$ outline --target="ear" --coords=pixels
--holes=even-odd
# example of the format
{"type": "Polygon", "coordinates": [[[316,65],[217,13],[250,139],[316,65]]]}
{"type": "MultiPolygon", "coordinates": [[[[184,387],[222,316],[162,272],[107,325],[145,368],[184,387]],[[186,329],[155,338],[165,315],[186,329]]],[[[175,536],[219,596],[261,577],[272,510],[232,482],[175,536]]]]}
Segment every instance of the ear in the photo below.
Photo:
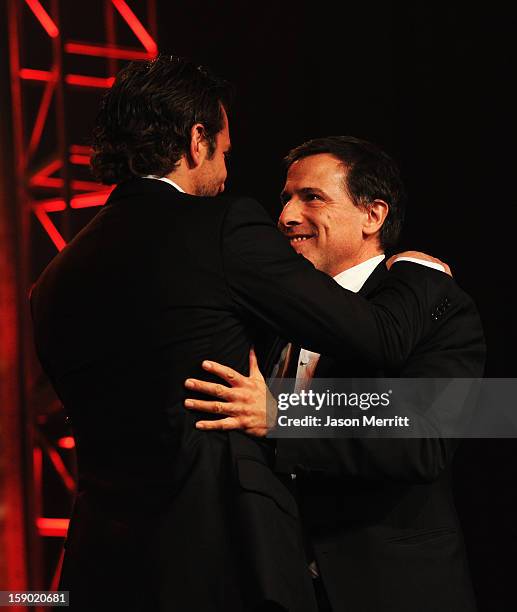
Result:
{"type": "Polygon", "coordinates": [[[195,123],[191,130],[191,138],[188,162],[192,169],[201,165],[206,157],[208,152],[208,144],[206,139],[204,126],[200,123],[195,123]]]}
{"type": "Polygon", "coordinates": [[[363,234],[367,236],[373,235],[379,232],[389,212],[389,205],[384,201],[376,198],[366,209],[366,214],[363,226],[363,234]]]}

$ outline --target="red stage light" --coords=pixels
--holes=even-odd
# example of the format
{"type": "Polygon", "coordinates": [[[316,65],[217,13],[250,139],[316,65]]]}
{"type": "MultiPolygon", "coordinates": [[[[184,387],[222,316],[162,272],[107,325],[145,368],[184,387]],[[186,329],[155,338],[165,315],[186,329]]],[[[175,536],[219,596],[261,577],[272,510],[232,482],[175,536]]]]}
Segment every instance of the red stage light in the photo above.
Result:
{"type": "Polygon", "coordinates": [[[47,33],[51,38],[56,38],[59,34],[59,29],[38,0],[24,0],[47,33]]]}
{"type": "Polygon", "coordinates": [[[29,156],[36,150],[40,141],[43,130],[47,117],[55,86],[55,79],[47,81],[41,100],[36,119],[33,128],[28,149],[29,156]]]}
{"type": "Polygon", "coordinates": [[[72,198],[70,205],[74,209],[98,206],[104,205],[107,199],[113,188],[109,189],[106,189],[105,186],[101,186],[103,190],[95,193],[83,194],[72,198]]]}
{"type": "MultiPolygon", "coordinates": [[[[64,77],[67,84],[71,85],[101,88],[109,88],[113,83],[115,77],[107,77],[109,78],[89,76],[85,75],[69,74],[64,77]]],[[[57,76],[53,72],[26,68],[21,68],[19,72],[20,78],[25,80],[46,81],[57,81],[57,76]]]]}
{"type": "Polygon", "coordinates": [[[120,14],[125,20],[134,33],[148,52],[150,54],[154,57],[156,56],[158,51],[156,43],[147,31],[134,13],[124,0],[112,0],[113,4],[120,14]]]}
{"type": "Polygon", "coordinates": [[[65,51],[72,54],[76,54],[99,57],[126,60],[131,60],[152,59],[156,55],[146,51],[142,51],[133,49],[128,49],[119,47],[95,45],[72,41],[65,44],[65,51]]]}
{"type": "Polygon", "coordinates": [[[39,207],[46,212],[57,212],[62,211],[66,209],[66,202],[62,199],[51,199],[47,200],[40,201],[34,205],[39,207]]]}
{"type": "MultiPolygon", "coordinates": [[[[40,187],[56,189],[62,189],[64,185],[63,179],[57,177],[37,176],[30,179],[30,185],[33,187],[40,187]]],[[[70,182],[71,188],[75,191],[105,191],[106,187],[104,185],[91,181],[73,180],[70,182]]]]}
{"type": "Polygon", "coordinates": [[[52,174],[61,168],[62,164],[61,160],[57,159],[54,159],[38,171],[31,177],[30,182],[30,186],[36,185],[40,186],[41,185],[48,186],[44,183],[49,180],[55,180],[53,179],[49,179],[50,175],[52,174]]]}
{"type": "Polygon", "coordinates": [[[114,77],[110,77],[106,78],[72,74],[67,74],[69,75],[65,75],[65,82],[70,85],[89,87],[100,88],[107,88],[111,87],[114,81],[114,77]]]}
{"type": "Polygon", "coordinates": [[[73,437],[71,436],[67,436],[60,438],[58,441],[58,445],[60,448],[67,449],[73,449],[75,446],[75,441],[73,437]]]}
{"type": "MultiPolygon", "coordinates": [[[[36,204],[33,207],[34,214],[38,219],[54,244],[59,252],[66,246],[66,242],[48,216],[44,206],[36,204]]],[[[56,210],[62,210],[67,207],[63,200],[54,200],[61,207],[56,210]]]]}
{"type": "Polygon", "coordinates": [[[46,71],[27,68],[21,68],[19,72],[20,78],[25,80],[48,81],[53,81],[57,80],[57,75],[50,71],[46,71]]]}
{"type": "Polygon", "coordinates": [[[87,165],[87,167],[90,163],[90,155],[75,154],[71,154],[69,159],[72,164],[81,165],[87,165]]]}
{"type": "Polygon", "coordinates": [[[74,191],[87,191],[106,192],[106,186],[102,184],[93,181],[79,180],[71,180],[71,186],[74,191]]]}
{"type": "Polygon", "coordinates": [[[75,491],[76,485],[75,481],[68,471],[60,455],[57,451],[53,446],[48,445],[45,450],[56,472],[61,478],[62,482],[69,491],[73,493],[75,491]]]}
{"type": "Polygon", "coordinates": [[[69,147],[70,154],[86,155],[89,156],[91,155],[92,151],[91,147],[84,145],[80,145],[74,144],[69,147]]]}
{"type": "Polygon", "coordinates": [[[69,519],[63,518],[48,518],[40,517],[36,519],[36,525],[40,535],[43,536],[66,537],[69,524],[69,519]]]}

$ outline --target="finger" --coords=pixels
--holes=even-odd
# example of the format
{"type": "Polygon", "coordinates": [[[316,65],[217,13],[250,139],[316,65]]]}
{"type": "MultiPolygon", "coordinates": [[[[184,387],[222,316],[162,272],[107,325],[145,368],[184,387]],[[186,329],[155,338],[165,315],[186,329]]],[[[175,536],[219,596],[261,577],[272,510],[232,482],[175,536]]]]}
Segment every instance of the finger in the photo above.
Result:
{"type": "Polygon", "coordinates": [[[266,428],[251,428],[245,430],[247,434],[251,435],[255,437],[263,437],[267,435],[269,430],[266,428]]]}
{"type": "Polygon", "coordinates": [[[222,378],[227,382],[233,386],[237,384],[241,384],[244,380],[244,378],[241,374],[229,367],[213,361],[209,361],[205,360],[202,364],[202,368],[222,378]]]}
{"type": "Polygon", "coordinates": [[[392,265],[393,265],[394,261],[394,260],[396,256],[391,256],[386,262],[386,266],[388,270],[390,270],[392,265]]]}
{"type": "Polygon", "coordinates": [[[210,401],[191,399],[190,398],[185,400],[184,404],[186,408],[194,410],[216,414],[221,414],[232,415],[238,413],[234,405],[228,402],[210,401]]]}
{"type": "Polygon", "coordinates": [[[249,357],[249,368],[250,376],[258,375],[262,376],[262,375],[259,368],[257,359],[256,354],[253,347],[250,348],[249,357]]]}
{"type": "Polygon", "coordinates": [[[214,383],[196,379],[187,379],[185,382],[185,387],[195,391],[227,400],[232,400],[232,388],[218,383],[214,383]]]}
{"type": "Polygon", "coordinates": [[[223,419],[211,421],[200,421],[196,422],[196,428],[206,430],[223,430],[240,429],[242,428],[238,419],[232,417],[223,419]]]}

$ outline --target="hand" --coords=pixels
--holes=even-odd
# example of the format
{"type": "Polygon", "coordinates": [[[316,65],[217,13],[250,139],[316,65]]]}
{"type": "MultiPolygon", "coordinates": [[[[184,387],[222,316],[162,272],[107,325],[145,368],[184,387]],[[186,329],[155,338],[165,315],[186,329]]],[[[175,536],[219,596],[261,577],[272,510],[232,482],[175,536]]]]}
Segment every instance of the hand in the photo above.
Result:
{"type": "Polygon", "coordinates": [[[403,257],[410,257],[439,264],[443,266],[445,273],[452,277],[453,276],[450,268],[447,264],[440,260],[436,258],[426,254],[422,252],[414,251],[407,251],[394,255],[387,260],[386,264],[388,271],[398,258],[403,257]]]}
{"type": "Polygon", "coordinates": [[[188,409],[226,415],[228,417],[218,420],[200,421],[196,422],[196,428],[206,430],[227,430],[240,429],[251,435],[260,437],[265,436],[276,422],[277,405],[267,386],[258,365],[255,353],[251,348],[249,358],[249,376],[244,376],[233,369],[213,361],[204,361],[202,365],[203,369],[220,377],[231,386],[194,379],[186,379],[185,386],[189,389],[219,398],[217,401],[190,399],[185,399],[185,405],[188,409]]]}

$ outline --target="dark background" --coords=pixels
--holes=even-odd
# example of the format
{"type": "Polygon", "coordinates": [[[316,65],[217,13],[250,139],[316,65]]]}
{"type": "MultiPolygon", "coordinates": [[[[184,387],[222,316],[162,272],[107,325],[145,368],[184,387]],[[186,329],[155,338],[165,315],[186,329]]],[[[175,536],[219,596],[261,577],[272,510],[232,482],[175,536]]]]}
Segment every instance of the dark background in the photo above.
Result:
{"type": "MultiPolygon", "coordinates": [[[[279,194],[283,179],[281,159],[291,147],[316,136],[348,134],[376,142],[399,161],[409,193],[407,217],[400,247],[425,251],[448,262],[459,284],[475,299],[482,317],[488,345],[487,377],[517,377],[513,257],[516,222],[514,134],[517,19],[503,3],[415,2],[306,3],[289,0],[257,3],[229,1],[158,0],[158,37],[160,52],[190,56],[234,83],[238,94],[229,119],[233,148],[227,191],[257,197],[276,219],[279,212],[279,194]]],[[[463,523],[475,589],[482,612],[502,612],[516,610],[513,588],[517,550],[516,504],[517,472],[517,445],[515,440],[471,440],[463,442],[455,461],[457,506],[463,523]]],[[[75,19],[73,39],[92,39],[92,31],[103,28],[100,1],[61,3],[63,22],[71,12],[81,10],[81,20],[75,19]]],[[[90,130],[98,101],[98,91],[82,97],[83,111],[68,119],[82,134],[90,130]]],[[[39,46],[38,32],[28,33],[25,64],[35,68],[46,62],[44,45],[39,46]]],[[[55,252],[41,228],[33,231],[32,242],[42,267],[55,252]]],[[[1,41],[3,102],[7,100],[6,40],[1,41]]],[[[0,121],[9,125],[8,105],[4,104],[0,121]]],[[[120,29],[121,42],[134,45],[134,39],[123,40],[125,33],[120,29]]],[[[96,211],[84,210],[84,222],[96,211]]]]}
{"type": "MultiPolygon", "coordinates": [[[[230,120],[233,149],[228,190],[255,196],[277,217],[283,175],[280,160],[291,147],[313,137],[335,134],[349,134],[376,142],[399,161],[410,197],[401,247],[426,251],[448,262],[461,286],[474,297],[481,313],[488,345],[487,377],[516,377],[517,373],[513,251],[516,220],[514,133],[517,22],[508,9],[493,3],[423,2],[402,3],[382,2],[271,2],[256,4],[233,2],[196,4],[184,1],[159,4],[159,38],[161,50],[196,58],[236,84],[238,96],[230,120]]],[[[514,580],[517,539],[516,515],[517,447],[515,440],[468,440],[460,448],[455,461],[457,506],[464,526],[474,584],[481,609],[487,612],[515,611],[514,580]]]]}
{"type": "Polygon", "coordinates": [[[399,161],[411,197],[401,247],[426,251],[449,262],[459,283],[474,297],[482,313],[489,345],[488,374],[492,376],[516,376],[517,368],[512,339],[517,335],[511,300],[511,253],[516,217],[513,126],[517,98],[514,93],[517,62],[515,43],[517,23],[512,14],[491,4],[479,6],[448,3],[413,2],[403,6],[388,2],[345,3],[339,10],[331,2],[199,3],[159,2],[159,37],[161,51],[194,57],[237,85],[237,95],[230,126],[234,149],[227,189],[256,196],[276,217],[283,176],[280,160],[291,147],[313,137],[334,134],[349,134],[377,142],[399,161]]]}

